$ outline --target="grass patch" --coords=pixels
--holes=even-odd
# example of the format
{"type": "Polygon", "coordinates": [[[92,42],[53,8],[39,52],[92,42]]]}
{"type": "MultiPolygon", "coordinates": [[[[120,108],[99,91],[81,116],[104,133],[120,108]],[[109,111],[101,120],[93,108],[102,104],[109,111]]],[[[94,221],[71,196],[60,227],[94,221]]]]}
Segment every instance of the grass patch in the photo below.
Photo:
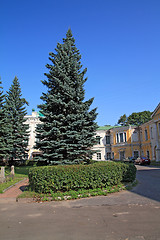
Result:
{"type": "Polygon", "coordinates": [[[21,166],[19,167],[15,167],[15,173],[19,175],[27,176],[28,178],[29,171],[31,168],[35,168],[31,166],[21,166]]]}
{"type": "Polygon", "coordinates": [[[4,190],[11,186],[24,179],[24,177],[13,177],[15,178],[10,178],[6,181],[8,182],[1,183],[0,186],[0,193],[1,195],[4,191],[4,190]]]}
{"type": "Polygon", "coordinates": [[[118,192],[122,190],[125,190],[126,188],[124,184],[118,184],[120,185],[113,186],[109,186],[106,188],[99,188],[86,190],[82,189],[77,191],[72,190],[63,192],[59,191],[58,191],[55,193],[51,191],[50,193],[44,194],[37,193],[29,190],[25,191],[20,195],[19,194],[18,198],[34,198],[36,202],[53,201],[58,201],[84,198],[88,197],[97,196],[105,196],[109,194],[109,193],[113,193],[118,192]]]}
{"type": "Polygon", "coordinates": [[[29,166],[27,166],[15,167],[15,174],[13,178],[11,177],[9,177],[11,169],[10,167],[6,166],[5,169],[6,182],[2,183],[0,183],[0,193],[1,195],[4,191],[4,190],[20,181],[24,179],[24,178],[28,178],[29,169],[33,167],[29,166]]]}
{"type": "Polygon", "coordinates": [[[160,166],[160,160],[159,162],[153,161],[151,161],[150,166],[160,166]]]}

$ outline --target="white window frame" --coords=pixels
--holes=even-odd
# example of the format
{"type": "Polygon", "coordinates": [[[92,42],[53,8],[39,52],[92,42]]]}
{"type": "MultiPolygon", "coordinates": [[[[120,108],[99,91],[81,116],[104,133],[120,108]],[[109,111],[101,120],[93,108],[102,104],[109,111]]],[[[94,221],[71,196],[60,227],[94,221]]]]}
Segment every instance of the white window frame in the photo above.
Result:
{"type": "Polygon", "coordinates": [[[127,133],[125,132],[120,132],[116,134],[116,143],[123,143],[127,142],[127,133]],[[122,135],[123,137],[123,141],[120,141],[120,134],[124,134],[122,135]]]}

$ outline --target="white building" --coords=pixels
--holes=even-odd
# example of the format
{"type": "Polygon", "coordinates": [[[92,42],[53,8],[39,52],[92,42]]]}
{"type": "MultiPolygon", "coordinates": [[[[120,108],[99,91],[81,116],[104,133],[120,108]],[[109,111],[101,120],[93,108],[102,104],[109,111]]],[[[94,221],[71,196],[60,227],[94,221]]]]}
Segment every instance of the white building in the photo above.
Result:
{"type": "MultiPolygon", "coordinates": [[[[38,112],[32,111],[32,115],[26,115],[25,117],[26,121],[25,124],[28,124],[30,133],[28,145],[28,159],[31,160],[36,156],[42,154],[42,152],[36,149],[34,149],[36,138],[36,126],[41,123],[39,119],[40,113],[38,112]]],[[[98,140],[98,144],[93,147],[94,150],[98,150],[98,152],[97,153],[93,155],[93,159],[96,160],[106,160],[106,155],[105,148],[106,142],[105,138],[106,130],[109,128],[105,127],[101,127],[103,128],[99,128],[96,133],[96,137],[98,140]]]]}
{"type": "Polygon", "coordinates": [[[40,120],[39,119],[40,113],[38,112],[32,111],[32,115],[26,115],[25,117],[26,121],[25,124],[29,125],[29,132],[30,132],[28,144],[28,159],[30,160],[37,155],[38,155],[42,152],[38,151],[40,150],[34,149],[36,138],[36,128],[37,124],[40,124],[40,120]]]}

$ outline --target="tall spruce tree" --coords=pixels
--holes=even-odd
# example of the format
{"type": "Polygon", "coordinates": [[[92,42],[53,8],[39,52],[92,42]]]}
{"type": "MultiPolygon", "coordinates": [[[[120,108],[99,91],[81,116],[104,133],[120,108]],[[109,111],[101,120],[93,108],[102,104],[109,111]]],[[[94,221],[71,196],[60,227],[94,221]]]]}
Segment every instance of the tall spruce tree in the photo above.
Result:
{"type": "Polygon", "coordinates": [[[42,93],[41,99],[45,102],[39,106],[41,112],[44,116],[40,118],[42,123],[37,128],[37,137],[36,148],[42,150],[43,154],[39,160],[46,160],[55,164],[73,164],[90,159],[93,153],[92,148],[95,143],[95,137],[94,137],[97,126],[95,120],[97,115],[96,108],[90,111],[90,107],[94,99],[93,97],[87,101],[84,101],[85,93],[84,84],[88,78],[84,78],[87,69],[82,70],[81,59],[81,55],[75,45],[75,39],[73,38],[71,30],[69,29],[62,44],[58,43],[56,50],[55,48],[56,54],[51,51],[49,59],[52,63],[45,66],[49,69],[49,73],[45,73],[47,80],[41,81],[48,89],[47,93],[42,93]]]}
{"type": "Polygon", "coordinates": [[[3,89],[1,79],[0,82],[0,160],[3,160],[7,155],[7,128],[6,124],[7,120],[4,108],[4,101],[5,95],[3,93],[3,89]]]}
{"type": "Polygon", "coordinates": [[[22,160],[25,159],[27,151],[28,141],[28,130],[29,126],[25,124],[25,120],[24,117],[27,113],[25,105],[26,103],[28,106],[28,102],[23,98],[22,97],[20,85],[17,77],[15,77],[11,86],[9,90],[6,94],[5,109],[5,111],[7,115],[7,121],[8,137],[7,141],[8,147],[8,153],[11,165],[12,164],[14,164],[14,160],[18,159],[22,160]]]}

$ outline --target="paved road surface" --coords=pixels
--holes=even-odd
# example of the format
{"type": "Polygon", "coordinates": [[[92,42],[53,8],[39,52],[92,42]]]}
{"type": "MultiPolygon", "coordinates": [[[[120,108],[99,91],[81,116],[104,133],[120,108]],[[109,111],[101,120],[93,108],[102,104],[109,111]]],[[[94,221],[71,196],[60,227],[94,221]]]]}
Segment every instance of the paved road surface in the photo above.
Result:
{"type": "Polygon", "coordinates": [[[15,199],[0,199],[0,240],[48,240],[114,240],[160,240],[160,168],[155,168],[138,166],[137,177],[140,183],[131,191],[125,191],[107,196],[69,201],[45,203],[27,203],[15,202],[15,199]]]}

